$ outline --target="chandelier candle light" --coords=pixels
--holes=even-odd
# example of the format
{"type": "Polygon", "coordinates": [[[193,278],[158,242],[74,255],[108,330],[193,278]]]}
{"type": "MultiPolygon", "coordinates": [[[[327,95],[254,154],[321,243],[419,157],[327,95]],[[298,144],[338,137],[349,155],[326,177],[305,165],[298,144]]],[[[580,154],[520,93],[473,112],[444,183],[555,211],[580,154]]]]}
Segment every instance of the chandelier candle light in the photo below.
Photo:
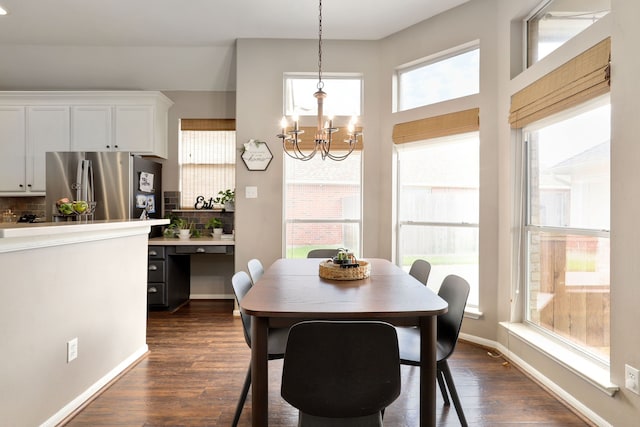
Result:
{"type": "Polygon", "coordinates": [[[286,117],[283,117],[281,123],[282,133],[276,136],[282,140],[284,152],[292,158],[305,161],[312,159],[319,150],[324,161],[327,158],[336,161],[341,161],[347,158],[353,151],[356,145],[358,137],[362,135],[362,132],[356,131],[355,124],[356,116],[352,117],[347,129],[348,133],[347,138],[343,141],[347,146],[333,146],[335,152],[331,152],[332,146],[332,135],[340,129],[333,127],[333,117],[329,116],[325,122],[323,107],[323,102],[327,95],[323,90],[324,84],[322,80],[322,0],[319,0],[319,7],[318,57],[318,76],[317,91],[313,94],[317,101],[317,129],[314,140],[313,148],[312,152],[304,153],[300,147],[302,141],[300,137],[304,132],[299,126],[299,121],[297,116],[293,116],[293,129],[287,131],[288,123],[286,117]],[[338,155],[335,150],[346,151],[346,153],[338,155]]]}

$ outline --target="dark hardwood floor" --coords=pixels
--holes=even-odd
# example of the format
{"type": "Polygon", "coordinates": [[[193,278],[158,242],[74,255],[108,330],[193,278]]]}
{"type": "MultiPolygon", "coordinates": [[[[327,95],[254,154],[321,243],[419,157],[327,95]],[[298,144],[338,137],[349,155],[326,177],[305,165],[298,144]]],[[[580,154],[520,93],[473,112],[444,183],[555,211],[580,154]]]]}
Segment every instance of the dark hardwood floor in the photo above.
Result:
{"type": "MultiPolygon", "coordinates": [[[[240,319],[232,316],[232,302],[193,301],[174,313],[150,312],[148,322],[148,342],[150,353],[65,424],[70,427],[79,426],[230,426],[237,401],[250,359],[250,352],[244,341],[240,319]]],[[[487,350],[461,341],[449,361],[469,426],[585,426],[589,425],[513,366],[503,366],[504,359],[489,357],[487,350]]],[[[418,368],[402,366],[402,395],[385,411],[385,426],[418,426],[418,368]]],[[[279,392],[282,361],[270,361],[269,366],[270,426],[297,426],[297,411],[281,399],[279,392]]],[[[455,410],[444,406],[438,390],[437,417],[439,426],[460,426],[455,410]]],[[[240,426],[250,426],[251,398],[250,393],[240,421],[240,426]]]]}

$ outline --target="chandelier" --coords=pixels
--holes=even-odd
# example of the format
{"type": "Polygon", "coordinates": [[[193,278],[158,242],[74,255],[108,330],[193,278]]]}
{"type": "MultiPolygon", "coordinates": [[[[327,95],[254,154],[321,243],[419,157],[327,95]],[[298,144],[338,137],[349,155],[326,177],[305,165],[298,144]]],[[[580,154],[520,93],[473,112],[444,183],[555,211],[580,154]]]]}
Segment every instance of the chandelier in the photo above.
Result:
{"type": "Polygon", "coordinates": [[[335,142],[332,135],[340,129],[333,126],[333,118],[329,116],[325,119],[323,112],[323,101],[327,97],[327,93],[323,91],[324,85],[322,78],[322,0],[319,1],[318,59],[318,76],[317,91],[313,94],[317,101],[317,128],[314,139],[313,149],[305,153],[300,145],[303,141],[299,138],[304,132],[299,126],[298,116],[293,116],[293,129],[287,130],[288,124],[286,117],[282,117],[281,126],[282,132],[276,136],[282,140],[284,152],[292,158],[304,161],[311,160],[319,151],[323,161],[327,158],[336,161],[341,161],[347,158],[353,151],[356,146],[357,139],[363,134],[355,129],[355,117],[352,117],[347,129],[347,138],[340,142],[335,142]],[[335,154],[338,149],[343,154],[335,154]]]}

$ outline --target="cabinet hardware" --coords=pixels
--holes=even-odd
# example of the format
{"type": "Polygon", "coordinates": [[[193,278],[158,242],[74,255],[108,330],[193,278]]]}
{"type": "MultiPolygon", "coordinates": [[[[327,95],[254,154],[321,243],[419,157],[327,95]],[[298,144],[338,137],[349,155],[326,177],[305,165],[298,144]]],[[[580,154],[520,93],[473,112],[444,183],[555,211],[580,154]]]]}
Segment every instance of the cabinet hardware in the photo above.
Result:
{"type": "Polygon", "coordinates": [[[156,271],[157,269],[157,265],[149,265],[148,268],[149,271],[156,271]]]}
{"type": "Polygon", "coordinates": [[[156,287],[149,287],[148,289],[148,293],[157,293],[158,291],[156,287]]]}

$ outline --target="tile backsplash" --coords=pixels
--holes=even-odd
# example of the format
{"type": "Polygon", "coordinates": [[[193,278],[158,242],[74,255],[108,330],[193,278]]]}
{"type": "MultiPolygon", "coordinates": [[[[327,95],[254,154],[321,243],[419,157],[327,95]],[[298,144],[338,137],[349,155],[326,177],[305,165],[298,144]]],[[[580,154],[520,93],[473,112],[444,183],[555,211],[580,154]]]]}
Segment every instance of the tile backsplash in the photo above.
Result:
{"type": "Polygon", "coordinates": [[[33,214],[42,219],[45,215],[45,196],[37,196],[35,197],[0,197],[0,212],[4,212],[10,209],[16,216],[16,218],[20,218],[20,216],[28,214],[33,214]]]}

